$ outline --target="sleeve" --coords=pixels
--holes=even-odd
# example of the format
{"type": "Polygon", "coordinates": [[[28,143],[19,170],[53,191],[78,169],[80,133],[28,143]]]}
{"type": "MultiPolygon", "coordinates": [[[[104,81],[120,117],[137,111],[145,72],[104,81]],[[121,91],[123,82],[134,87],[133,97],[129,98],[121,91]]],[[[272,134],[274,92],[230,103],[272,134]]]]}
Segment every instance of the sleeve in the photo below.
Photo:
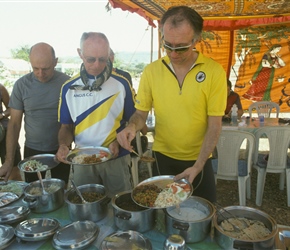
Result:
{"type": "Polygon", "coordinates": [[[18,110],[24,110],[24,105],[21,90],[20,91],[21,81],[19,80],[17,80],[14,85],[13,88],[10,98],[8,107],[18,110]]]}

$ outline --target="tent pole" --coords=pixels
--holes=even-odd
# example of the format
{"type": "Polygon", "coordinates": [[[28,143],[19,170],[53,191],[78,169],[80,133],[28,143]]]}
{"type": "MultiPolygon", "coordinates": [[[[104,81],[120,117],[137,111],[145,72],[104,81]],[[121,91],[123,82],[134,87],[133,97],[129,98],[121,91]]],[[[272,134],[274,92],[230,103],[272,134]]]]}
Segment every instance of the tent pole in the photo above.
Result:
{"type": "Polygon", "coordinates": [[[151,49],[150,58],[150,62],[154,61],[153,60],[153,28],[151,25],[151,49]]]}

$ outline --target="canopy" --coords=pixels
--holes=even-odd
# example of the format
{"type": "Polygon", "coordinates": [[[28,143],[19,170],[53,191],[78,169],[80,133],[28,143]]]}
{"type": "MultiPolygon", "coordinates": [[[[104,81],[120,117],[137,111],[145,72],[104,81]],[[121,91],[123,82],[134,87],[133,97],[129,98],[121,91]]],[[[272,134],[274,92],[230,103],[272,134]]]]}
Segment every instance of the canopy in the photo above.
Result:
{"type": "MultiPolygon", "coordinates": [[[[284,0],[196,0],[109,0],[110,5],[114,8],[120,8],[123,10],[138,14],[147,20],[149,25],[158,28],[160,19],[165,11],[171,6],[184,5],[194,8],[204,19],[204,30],[201,41],[196,48],[197,50],[221,63],[226,71],[228,76],[232,83],[232,89],[240,95],[244,110],[253,102],[258,101],[272,101],[278,103],[282,112],[290,112],[290,59],[289,55],[290,47],[290,1],[284,0]]],[[[163,50],[160,45],[160,50],[162,55],[163,50]]],[[[160,44],[162,44],[159,37],[160,44]]]]}

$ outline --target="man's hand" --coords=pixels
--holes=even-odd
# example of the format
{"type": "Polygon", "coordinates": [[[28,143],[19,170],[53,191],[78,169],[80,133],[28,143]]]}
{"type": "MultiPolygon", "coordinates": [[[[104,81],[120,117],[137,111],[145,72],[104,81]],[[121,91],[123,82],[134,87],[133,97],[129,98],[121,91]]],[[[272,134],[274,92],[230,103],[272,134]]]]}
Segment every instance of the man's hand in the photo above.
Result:
{"type": "Polygon", "coordinates": [[[119,144],[117,140],[114,140],[109,146],[110,152],[112,153],[112,157],[115,158],[118,156],[119,152],[119,144]]]}
{"type": "Polygon", "coordinates": [[[63,144],[62,143],[59,147],[58,152],[57,150],[56,156],[57,160],[64,163],[69,164],[69,163],[66,159],[67,156],[69,152],[69,147],[67,145],[63,144]]]}
{"type": "Polygon", "coordinates": [[[10,162],[4,162],[4,163],[0,169],[0,177],[4,177],[4,181],[7,182],[12,171],[13,165],[13,164],[8,163],[10,162]]]}
{"type": "Polygon", "coordinates": [[[131,141],[135,138],[136,134],[136,130],[134,126],[130,124],[120,132],[117,135],[117,140],[120,145],[125,149],[131,152],[132,150],[131,141]]]}
{"type": "Polygon", "coordinates": [[[202,168],[201,169],[200,171],[195,165],[186,169],[181,173],[177,175],[174,177],[174,181],[176,181],[185,178],[183,179],[187,179],[191,184],[193,181],[200,172],[201,172],[202,168]]]}

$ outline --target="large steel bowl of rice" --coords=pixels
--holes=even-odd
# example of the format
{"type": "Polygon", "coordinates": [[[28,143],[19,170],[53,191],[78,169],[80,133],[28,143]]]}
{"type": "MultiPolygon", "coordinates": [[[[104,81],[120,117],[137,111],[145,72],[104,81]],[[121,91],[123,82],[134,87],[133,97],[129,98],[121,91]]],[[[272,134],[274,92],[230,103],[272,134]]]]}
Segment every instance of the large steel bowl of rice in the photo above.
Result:
{"type": "Polygon", "coordinates": [[[42,194],[42,187],[40,181],[36,181],[29,183],[29,185],[25,187],[24,192],[25,197],[23,198],[23,202],[30,208],[32,212],[39,213],[45,213],[53,211],[61,207],[64,203],[64,189],[65,183],[62,179],[51,178],[49,179],[43,179],[44,190],[49,194],[42,194]]]}
{"type": "Polygon", "coordinates": [[[275,240],[275,236],[278,230],[276,222],[273,218],[264,212],[260,210],[249,207],[243,206],[230,206],[223,209],[218,209],[213,218],[213,223],[215,231],[215,239],[218,244],[224,249],[261,249],[265,250],[270,249],[274,249],[275,240]]]}

